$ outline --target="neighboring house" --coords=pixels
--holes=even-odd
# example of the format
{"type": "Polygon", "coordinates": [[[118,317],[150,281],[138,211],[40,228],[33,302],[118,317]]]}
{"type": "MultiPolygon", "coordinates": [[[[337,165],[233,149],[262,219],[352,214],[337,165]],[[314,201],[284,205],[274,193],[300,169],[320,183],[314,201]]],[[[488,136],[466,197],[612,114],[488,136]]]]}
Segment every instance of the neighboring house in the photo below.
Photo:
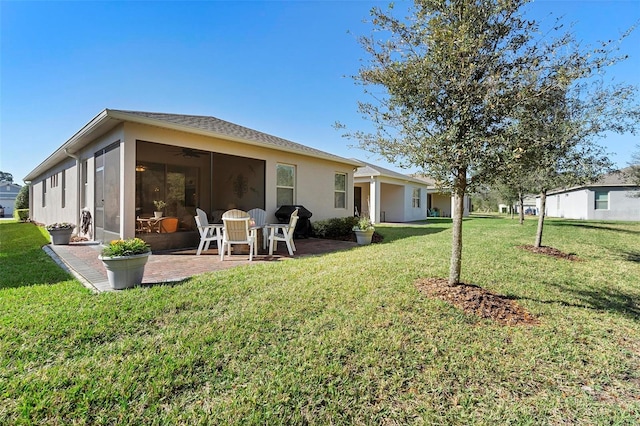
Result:
{"type": "MultiPolygon", "coordinates": [[[[436,189],[435,183],[428,178],[410,176],[361,161],[364,165],[356,170],[354,174],[354,213],[367,216],[375,223],[386,222],[407,222],[427,219],[429,209],[438,211],[439,216],[451,216],[452,207],[450,194],[442,193],[436,189]]],[[[469,209],[465,209],[467,215],[469,209]]]]}
{"type": "Polygon", "coordinates": [[[167,204],[163,214],[179,218],[178,232],[167,234],[138,234],[151,242],[153,249],[194,246],[198,239],[194,218],[196,208],[201,208],[210,214],[210,220],[219,218],[222,212],[230,208],[248,209],[261,208],[267,210],[267,221],[276,222],[275,211],[282,205],[302,205],[312,212],[314,220],[351,216],[353,212],[353,171],[361,162],[344,158],[212,117],[104,109],[25,177],[30,183],[30,213],[33,220],[44,224],[65,221],[80,225],[81,210],[85,208],[91,214],[92,225],[85,236],[98,241],[133,237],[136,233],[137,217],[150,217],[155,209],[154,201],[163,199],[167,204]]]}
{"type": "MultiPolygon", "coordinates": [[[[454,202],[451,191],[445,188],[439,188],[435,180],[430,177],[422,175],[413,175],[413,178],[417,179],[427,184],[428,188],[427,208],[429,209],[430,216],[447,217],[452,217],[454,202]]],[[[469,196],[465,194],[464,199],[464,207],[463,216],[467,217],[471,209],[471,200],[469,196]]]]}
{"type": "MultiPolygon", "coordinates": [[[[546,215],[552,217],[591,220],[609,220],[640,221],[640,199],[637,195],[640,188],[629,181],[624,170],[608,174],[595,183],[566,189],[559,189],[548,192],[546,202],[546,215]]],[[[540,206],[540,201],[538,197],[538,211],[540,206]]]]}
{"type": "Polygon", "coordinates": [[[0,181],[0,211],[4,211],[4,217],[12,217],[14,210],[15,200],[22,186],[11,182],[4,181],[0,181]]]}

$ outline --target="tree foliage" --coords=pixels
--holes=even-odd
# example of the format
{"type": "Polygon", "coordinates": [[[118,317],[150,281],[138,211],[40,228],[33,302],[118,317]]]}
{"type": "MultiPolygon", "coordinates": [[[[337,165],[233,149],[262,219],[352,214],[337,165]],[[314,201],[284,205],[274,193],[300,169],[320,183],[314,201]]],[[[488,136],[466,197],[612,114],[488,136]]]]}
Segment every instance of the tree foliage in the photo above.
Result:
{"type": "Polygon", "coordinates": [[[540,193],[541,205],[535,243],[536,247],[541,247],[547,191],[555,188],[576,186],[595,181],[604,173],[610,171],[613,164],[604,149],[596,142],[608,132],[634,132],[638,124],[639,110],[635,96],[637,90],[632,86],[607,84],[604,79],[605,68],[625,58],[616,56],[612,42],[606,42],[591,50],[583,49],[568,32],[548,45],[539,45],[536,65],[522,75],[521,90],[522,100],[513,112],[513,120],[508,137],[511,147],[505,151],[508,157],[505,161],[507,165],[502,181],[506,180],[526,191],[540,193]]]}
{"type": "Polygon", "coordinates": [[[29,186],[28,184],[21,187],[16,197],[14,206],[16,210],[23,209],[28,209],[29,207],[29,186]]]}
{"type": "MultiPolygon", "coordinates": [[[[631,181],[634,184],[640,188],[640,144],[636,146],[637,151],[632,154],[632,158],[630,164],[629,162],[630,169],[627,176],[631,181]]],[[[636,193],[636,197],[640,197],[640,192],[636,193]]]]}
{"type": "Polygon", "coordinates": [[[5,182],[13,183],[13,176],[11,173],[0,171],[0,181],[7,181],[5,182]]]}

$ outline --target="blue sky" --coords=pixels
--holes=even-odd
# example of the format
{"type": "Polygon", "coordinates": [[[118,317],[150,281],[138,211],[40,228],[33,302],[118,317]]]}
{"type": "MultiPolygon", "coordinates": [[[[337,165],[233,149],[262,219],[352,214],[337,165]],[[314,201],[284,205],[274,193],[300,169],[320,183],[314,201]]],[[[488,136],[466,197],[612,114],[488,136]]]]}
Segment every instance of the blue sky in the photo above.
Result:
{"type": "MultiPolygon", "coordinates": [[[[367,99],[349,76],[356,73],[364,54],[355,37],[368,31],[363,22],[373,5],[384,6],[389,2],[361,1],[206,1],[193,2],[111,1],[103,2],[81,1],[0,1],[0,170],[11,173],[17,183],[104,108],[205,115],[216,117],[346,157],[353,157],[402,171],[368,153],[349,147],[356,142],[344,139],[331,125],[338,120],[352,129],[366,128],[356,109],[358,100],[367,99]]],[[[640,20],[640,0],[610,1],[538,0],[527,7],[527,16],[546,21],[551,16],[565,16],[565,22],[573,22],[577,38],[587,43],[619,37],[622,32],[640,20]]],[[[640,27],[620,47],[630,58],[607,72],[618,81],[640,85],[640,27]]],[[[613,160],[622,168],[626,165],[640,138],[612,135],[601,142],[612,153],[613,160]]]]}

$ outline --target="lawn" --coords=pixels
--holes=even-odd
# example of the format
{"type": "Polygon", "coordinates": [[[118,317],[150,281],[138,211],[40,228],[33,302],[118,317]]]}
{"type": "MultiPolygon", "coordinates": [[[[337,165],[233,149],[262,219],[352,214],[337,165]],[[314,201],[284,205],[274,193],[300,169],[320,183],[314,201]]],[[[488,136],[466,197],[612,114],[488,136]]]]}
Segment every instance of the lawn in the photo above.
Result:
{"type": "Polygon", "coordinates": [[[197,276],[184,282],[95,295],[63,272],[39,248],[47,242],[40,229],[30,224],[0,223],[0,424],[436,424],[440,425],[495,424],[637,424],[640,420],[640,223],[548,221],[542,243],[579,256],[577,263],[531,253],[516,247],[534,242],[536,219],[528,219],[521,227],[516,220],[496,217],[467,219],[464,224],[463,281],[510,297],[539,319],[539,326],[506,326],[465,313],[444,302],[426,297],[414,285],[420,277],[448,277],[451,223],[443,219],[410,226],[378,226],[385,242],[333,254],[256,265],[197,276]]]}

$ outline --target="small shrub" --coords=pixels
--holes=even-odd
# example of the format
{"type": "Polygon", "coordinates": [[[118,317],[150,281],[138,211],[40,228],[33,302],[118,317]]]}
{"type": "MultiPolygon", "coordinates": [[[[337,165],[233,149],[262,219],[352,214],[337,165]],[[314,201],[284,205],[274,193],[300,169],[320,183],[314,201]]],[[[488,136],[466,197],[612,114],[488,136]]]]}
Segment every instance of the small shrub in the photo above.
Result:
{"type": "Polygon", "coordinates": [[[342,218],[334,218],[318,221],[313,223],[314,236],[321,238],[338,238],[351,235],[353,227],[357,225],[359,218],[355,217],[346,217],[342,218]]]}
{"type": "Polygon", "coordinates": [[[14,218],[20,221],[27,221],[29,218],[29,209],[17,209],[15,210],[14,211],[14,218]]]}
{"type": "Polygon", "coordinates": [[[64,222],[60,223],[55,223],[47,225],[46,228],[48,231],[55,230],[72,229],[76,226],[72,224],[67,222],[64,222]]]}
{"type": "Polygon", "coordinates": [[[375,229],[370,219],[366,217],[361,217],[353,228],[354,231],[358,230],[365,231],[373,230],[375,229]]]}
{"type": "Polygon", "coordinates": [[[150,247],[146,242],[138,238],[133,238],[125,240],[113,240],[102,249],[102,257],[115,257],[130,256],[150,252],[150,247]]]}

